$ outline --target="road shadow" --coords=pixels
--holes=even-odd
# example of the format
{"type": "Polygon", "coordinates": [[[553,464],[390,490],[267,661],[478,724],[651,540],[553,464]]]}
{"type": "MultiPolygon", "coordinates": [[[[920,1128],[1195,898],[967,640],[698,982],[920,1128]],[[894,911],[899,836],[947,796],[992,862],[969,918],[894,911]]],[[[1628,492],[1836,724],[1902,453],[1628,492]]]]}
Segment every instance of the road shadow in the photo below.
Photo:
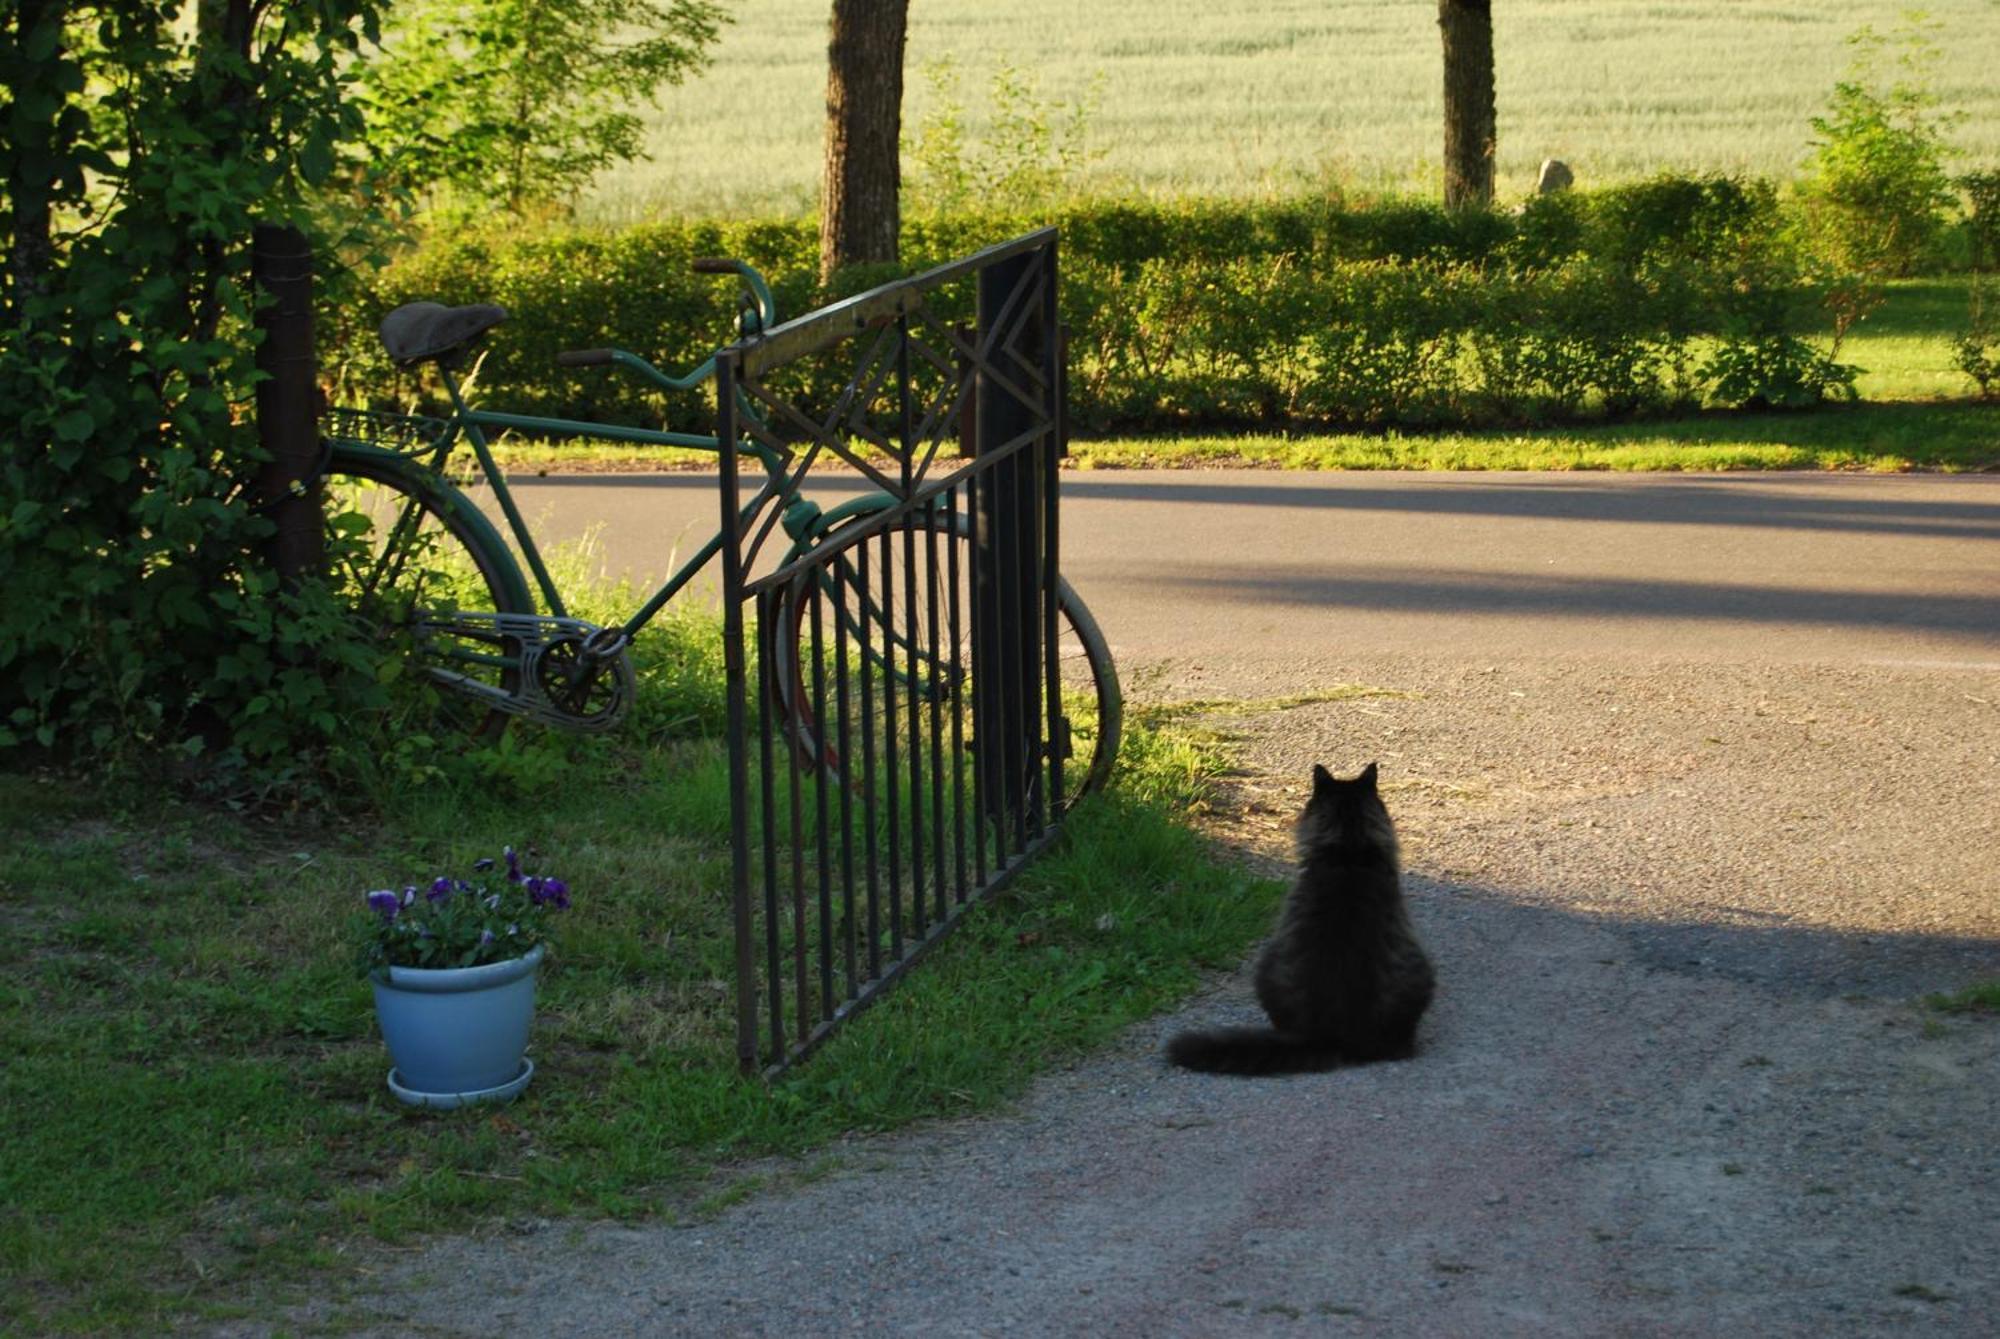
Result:
{"type": "MultiPolygon", "coordinates": [[[[1851,482],[1821,473],[1621,477],[1617,482],[1586,481],[1576,474],[1545,474],[1528,481],[1469,473],[1386,485],[1374,474],[1362,485],[1343,472],[1274,473],[1260,480],[1217,480],[1199,471],[1173,472],[1168,478],[1127,476],[1113,470],[1064,475],[1063,489],[1074,501],[1164,503],[1180,506],[1264,506],[1335,512],[1384,512],[1674,525],[1732,526],[2000,540],[2000,480],[1961,478],[1954,483],[1990,489],[1991,503],[1882,496],[1880,488],[1900,489],[1903,480],[1857,479],[1854,497],[1830,497],[1816,490],[1851,482]]],[[[717,494],[717,477],[709,472],[656,474],[583,473],[520,477],[515,485],[557,489],[611,488],[619,490],[717,494]]],[[[874,490],[867,480],[849,473],[808,476],[805,495],[843,497],[874,490]]],[[[1910,487],[1920,489],[1931,476],[1911,476],[1910,487]]]]}
{"type": "Polygon", "coordinates": [[[1461,942],[1572,943],[1571,929],[1588,928],[1608,933],[1626,946],[1622,963],[1644,970],[1700,979],[1725,980],[1771,993],[1810,999],[1864,998],[1910,1002],[2000,977],[2000,938],[1915,931],[1851,930],[1791,923],[1773,916],[1760,925],[1754,912],[1732,912],[1732,920],[1628,918],[1550,906],[1500,889],[1406,874],[1405,885],[1420,926],[1448,906],[1461,910],[1467,934],[1451,936],[1461,942]]]}
{"type": "MultiPolygon", "coordinates": [[[[1526,482],[1465,474],[1404,484],[1355,486],[1338,473],[1273,476],[1271,481],[1211,480],[1192,474],[1165,481],[1115,478],[1100,474],[1064,483],[1072,498],[1201,506],[1264,506],[1335,512],[1385,512],[1640,524],[1728,526],[2000,540],[2000,480],[1978,482],[1991,490],[1991,503],[1880,496],[1879,492],[1837,498],[1805,490],[1832,482],[1826,475],[1711,476],[1692,479],[1649,476],[1611,483],[1583,482],[1574,475],[1551,474],[1526,482]]],[[[1886,480],[1868,480],[1874,485],[1899,486],[1886,480]]]]}
{"type": "Polygon", "coordinates": [[[1721,586],[1695,582],[1498,574],[1474,571],[1406,573],[1398,569],[1348,570],[1325,576],[1271,571],[1268,566],[1244,563],[1217,567],[1199,575],[1157,577],[1159,585],[1196,600],[1451,615],[1523,614],[1584,619],[1695,619],[1757,625],[1791,624],[1950,633],[1992,642],[2000,628],[2000,603],[1991,597],[1852,591],[1818,591],[1759,584],[1721,586]]]}

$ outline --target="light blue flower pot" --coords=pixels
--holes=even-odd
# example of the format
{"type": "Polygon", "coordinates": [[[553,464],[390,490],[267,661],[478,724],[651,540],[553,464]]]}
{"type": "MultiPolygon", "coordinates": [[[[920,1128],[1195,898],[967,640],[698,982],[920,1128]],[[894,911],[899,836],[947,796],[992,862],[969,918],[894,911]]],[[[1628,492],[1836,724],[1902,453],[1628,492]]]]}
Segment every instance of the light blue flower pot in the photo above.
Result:
{"type": "Polygon", "coordinates": [[[380,1027],[394,1063],[389,1086],[398,1099],[416,1105],[447,1107],[474,1101],[507,1100],[524,1088],[533,1066],[523,1060],[533,1012],[537,970],[545,952],[539,944],[522,958],[468,968],[433,969],[392,966],[371,975],[380,1027]]]}

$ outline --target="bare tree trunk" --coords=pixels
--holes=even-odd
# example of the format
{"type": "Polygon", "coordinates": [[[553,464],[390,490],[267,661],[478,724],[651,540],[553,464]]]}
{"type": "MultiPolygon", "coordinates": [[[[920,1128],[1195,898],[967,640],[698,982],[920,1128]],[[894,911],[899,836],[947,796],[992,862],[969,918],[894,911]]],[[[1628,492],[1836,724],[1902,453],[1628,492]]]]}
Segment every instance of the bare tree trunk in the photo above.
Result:
{"type": "Polygon", "coordinates": [[[1445,143],[1444,152],[1444,201],[1448,208],[1490,204],[1493,198],[1496,131],[1491,0],[1439,0],[1439,17],[1443,46],[1445,143]]]}
{"type": "Polygon", "coordinates": [[[257,492],[275,527],[267,552],[278,575],[290,584],[320,568],[324,525],[318,485],[304,486],[319,466],[318,396],[313,324],[313,256],[308,239],[296,226],[259,224],[254,231],[252,277],[265,301],[255,321],[264,336],[256,352],[257,367],[267,376],[256,388],[256,416],[259,440],[267,456],[257,475],[257,492]]]}
{"type": "Polygon", "coordinates": [[[899,151],[904,49],[907,25],[907,0],[834,0],[829,33],[826,147],[820,235],[821,278],[854,263],[894,261],[898,257],[900,168],[899,151]]]}

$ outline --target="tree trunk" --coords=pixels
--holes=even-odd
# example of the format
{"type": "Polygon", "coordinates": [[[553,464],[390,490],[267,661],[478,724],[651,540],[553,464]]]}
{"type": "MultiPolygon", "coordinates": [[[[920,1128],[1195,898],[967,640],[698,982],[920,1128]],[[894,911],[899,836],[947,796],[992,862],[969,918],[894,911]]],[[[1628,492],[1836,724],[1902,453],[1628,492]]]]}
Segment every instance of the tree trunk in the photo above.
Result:
{"type": "MultiPolygon", "coordinates": [[[[53,261],[52,212],[55,187],[54,169],[61,153],[57,123],[66,102],[62,97],[47,97],[45,114],[23,114],[17,105],[14,114],[17,139],[10,178],[5,184],[12,207],[12,233],[6,262],[12,309],[7,314],[11,323],[22,326],[29,301],[43,293],[53,261]]],[[[29,64],[28,49],[38,41],[48,42],[52,51],[39,64],[52,67],[59,53],[66,12],[66,0],[20,0],[15,16],[15,31],[4,35],[9,63],[29,64]]],[[[20,93],[32,86],[25,82],[10,91],[20,93]]],[[[48,96],[47,82],[33,90],[48,96]]]]}
{"type": "Polygon", "coordinates": [[[296,226],[261,224],[254,229],[253,279],[264,300],[255,321],[263,336],[256,353],[257,366],[267,377],[256,388],[256,416],[259,439],[267,458],[258,472],[257,492],[276,529],[267,548],[273,567],[288,584],[319,570],[324,520],[317,485],[304,485],[319,467],[318,396],[313,326],[313,257],[308,239],[296,226]]]}
{"type": "Polygon", "coordinates": [[[1444,201],[1448,208],[1490,204],[1493,198],[1496,133],[1491,0],[1439,0],[1439,17],[1443,46],[1445,146],[1444,151],[1444,201]]]}
{"type": "Polygon", "coordinates": [[[825,162],[820,237],[821,279],[840,268],[855,263],[896,261],[898,255],[900,170],[899,165],[900,115],[908,0],[834,0],[829,34],[825,162]]]}

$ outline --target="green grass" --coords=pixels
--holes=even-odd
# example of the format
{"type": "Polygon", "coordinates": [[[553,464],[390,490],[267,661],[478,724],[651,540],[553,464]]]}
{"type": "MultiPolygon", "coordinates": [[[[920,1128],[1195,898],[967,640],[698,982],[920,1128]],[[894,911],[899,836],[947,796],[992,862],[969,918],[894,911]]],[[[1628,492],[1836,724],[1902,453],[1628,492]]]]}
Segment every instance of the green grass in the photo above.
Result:
{"type": "Polygon", "coordinates": [[[1170,723],[1133,722],[1121,784],[1074,813],[1069,837],[992,906],[978,911],[899,989],[781,1083],[744,1080],[734,1067],[725,756],[706,728],[718,705],[713,624],[677,622],[640,647],[646,702],[623,734],[594,742],[524,735],[500,754],[428,772],[401,758],[364,782],[389,804],[274,824],[168,800],[146,785],[0,773],[0,1147],[0,1331],[162,1332],[185,1318],[269,1313],[308,1277],[322,1294],[381,1241],[518,1213],[640,1216],[709,1212],[731,1201],[728,1166],[749,1155],[802,1153],[840,1134],[992,1108],[1053,1060],[1078,1053],[1185,994],[1203,970],[1233,963],[1264,926],[1276,888],[1216,859],[1176,815],[1199,802],[1219,760],[1214,743],[1170,723]],[[391,1101],[367,986],[352,975],[343,929],[363,890],[457,869],[511,841],[577,890],[540,993],[534,1088],[506,1109],[422,1115],[391,1101]]]}
{"type": "Polygon", "coordinates": [[[1864,401],[1926,401],[1972,395],[1975,383],[1955,366],[1951,341],[1968,327],[1971,293],[1971,279],[1964,275],[1895,281],[1887,286],[1884,303],[1853,331],[1839,354],[1840,360],[1862,369],[1855,386],[1864,401]]]}
{"type": "Polygon", "coordinates": [[[1347,434],[1294,438],[1265,435],[1217,436],[1072,442],[1071,460],[1079,469],[1238,466],[1295,469],[1728,471],[1760,469],[1921,470],[1986,470],[2000,466],[2000,409],[1987,404],[1837,406],[1798,415],[1713,414],[1692,418],[1533,432],[1503,431],[1425,434],[1347,434]]]}
{"type": "MultiPolygon", "coordinates": [[[[911,8],[903,118],[913,131],[932,107],[923,67],[949,54],[960,67],[969,133],[977,140],[990,114],[985,85],[1000,60],[1037,75],[1042,99],[1066,103],[1102,75],[1102,93],[1088,143],[1101,154],[1080,186],[1094,193],[1257,195],[1341,182],[1372,189],[1437,191],[1441,177],[1441,59],[1435,6],[1402,0],[1284,0],[1226,5],[1170,0],[1131,5],[1034,0],[999,6],[967,0],[929,0],[911,8]]],[[[1810,124],[1849,63],[1845,37],[1862,24],[1893,30],[1909,7],[1895,0],[1817,6],[1746,1],[1526,0],[1495,11],[1499,191],[1507,199],[1529,194],[1541,158],[1563,157],[1589,185],[1667,169],[1746,172],[1788,179],[1809,150],[1810,124]]],[[[714,215],[809,210],[817,197],[824,127],[826,0],[739,0],[709,69],[649,111],[651,160],[605,174],[584,204],[587,217],[622,222],[663,213],[714,215]]],[[[1964,114],[1949,133],[1958,170],[2000,164],[2000,25],[1989,0],[1930,0],[1941,55],[1932,86],[1944,109],[1964,114]]]]}
{"type": "Polygon", "coordinates": [[[2000,1013],[2000,978],[1978,983],[1956,992],[1930,995],[1925,1002],[1929,1007],[1940,1012],[1963,1013],[2000,1013]]]}

